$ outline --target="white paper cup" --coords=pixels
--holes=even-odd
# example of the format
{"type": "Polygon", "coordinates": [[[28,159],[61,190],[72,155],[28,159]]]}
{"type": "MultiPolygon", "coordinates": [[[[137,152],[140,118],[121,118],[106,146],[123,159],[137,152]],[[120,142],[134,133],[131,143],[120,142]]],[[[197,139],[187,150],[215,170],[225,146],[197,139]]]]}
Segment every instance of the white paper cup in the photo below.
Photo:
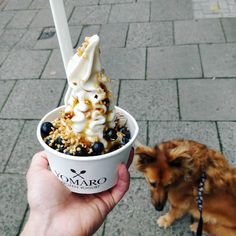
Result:
{"type": "Polygon", "coordinates": [[[48,157],[50,167],[52,171],[64,185],[68,188],[73,192],[85,194],[89,194],[101,192],[106,190],[112,187],[116,184],[118,176],[118,165],[123,162],[123,163],[127,163],[132,145],[134,142],[138,134],[139,128],[135,119],[127,112],[119,107],[115,107],[117,113],[122,114],[127,120],[127,125],[131,133],[131,138],[128,143],[117,150],[106,154],[95,156],[84,157],[67,155],[59,152],[53,149],[46,144],[42,139],[40,130],[42,123],[47,121],[51,122],[60,116],[60,111],[64,110],[64,106],[62,106],[53,110],[44,116],[38,125],[37,130],[37,137],[40,143],[43,147],[48,157]]]}

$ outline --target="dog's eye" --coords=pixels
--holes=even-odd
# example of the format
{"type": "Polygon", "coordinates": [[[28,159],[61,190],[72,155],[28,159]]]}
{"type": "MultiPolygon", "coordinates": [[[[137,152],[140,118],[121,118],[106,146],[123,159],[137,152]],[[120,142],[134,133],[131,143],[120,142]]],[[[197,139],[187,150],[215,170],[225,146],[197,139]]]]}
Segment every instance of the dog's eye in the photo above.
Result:
{"type": "Polygon", "coordinates": [[[149,182],[151,186],[155,188],[156,186],[156,182],[149,182]]]}

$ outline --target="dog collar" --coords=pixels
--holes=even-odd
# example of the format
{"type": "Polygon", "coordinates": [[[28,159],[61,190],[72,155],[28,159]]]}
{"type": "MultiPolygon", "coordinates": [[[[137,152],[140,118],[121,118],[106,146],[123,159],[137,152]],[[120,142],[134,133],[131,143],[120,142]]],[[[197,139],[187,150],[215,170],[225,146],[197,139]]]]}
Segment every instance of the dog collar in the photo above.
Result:
{"type": "Polygon", "coordinates": [[[196,234],[196,236],[200,236],[202,235],[203,227],[203,219],[202,215],[203,207],[203,198],[204,186],[206,178],[206,175],[204,171],[201,172],[200,180],[198,188],[197,203],[198,208],[200,215],[198,226],[196,234]]]}

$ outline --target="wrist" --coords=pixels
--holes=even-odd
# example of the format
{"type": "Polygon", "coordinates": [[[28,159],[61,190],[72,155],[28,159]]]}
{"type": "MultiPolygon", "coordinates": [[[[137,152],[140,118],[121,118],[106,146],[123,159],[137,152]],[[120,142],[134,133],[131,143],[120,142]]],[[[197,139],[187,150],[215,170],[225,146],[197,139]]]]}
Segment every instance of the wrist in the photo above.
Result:
{"type": "Polygon", "coordinates": [[[40,213],[30,212],[29,218],[20,236],[30,236],[28,235],[41,236],[50,235],[49,231],[50,232],[52,224],[52,216],[46,215],[48,214],[40,213]]]}

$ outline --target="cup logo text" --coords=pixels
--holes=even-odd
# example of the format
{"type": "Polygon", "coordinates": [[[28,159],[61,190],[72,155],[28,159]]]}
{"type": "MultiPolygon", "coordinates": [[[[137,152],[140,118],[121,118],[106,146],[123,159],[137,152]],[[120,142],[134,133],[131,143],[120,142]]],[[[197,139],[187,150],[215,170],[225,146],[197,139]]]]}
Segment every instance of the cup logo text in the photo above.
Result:
{"type": "Polygon", "coordinates": [[[70,169],[70,173],[71,172],[74,174],[70,177],[69,177],[64,174],[63,174],[56,170],[54,170],[54,172],[61,182],[63,182],[66,186],[83,190],[90,189],[95,189],[99,188],[102,184],[106,183],[107,179],[106,177],[97,178],[91,179],[87,179],[85,175],[87,171],[85,170],[77,171],[73,169],[70,169]]]}

